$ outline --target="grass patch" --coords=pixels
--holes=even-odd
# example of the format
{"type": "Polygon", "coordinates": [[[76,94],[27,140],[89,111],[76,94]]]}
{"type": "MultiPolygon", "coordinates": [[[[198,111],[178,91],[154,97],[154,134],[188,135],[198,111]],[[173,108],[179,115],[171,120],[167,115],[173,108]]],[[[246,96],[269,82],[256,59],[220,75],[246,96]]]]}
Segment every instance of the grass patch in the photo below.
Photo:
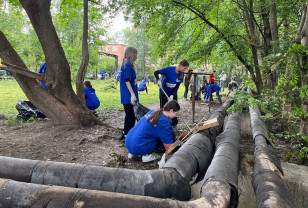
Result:
{"type": "MultiPolygon", "coordinates": [[[[28,100],[16,81],[17,80],[0,80],[0,114],[3,114],[7,116],[17,116],[18,112],[15,107],[19,99],[28,100]]],[[[96,93],[100,100],[101,104],[98,110],[103,109],[115,108],[116,109],[123,108],[123,107],[120,101],[120,87],[119,82],[116,87],[116,83],[114,79],[110,79],[108,80],[91,80],[91,84],[96,91],[96,93]]],[[[148,87],[148,94],[144,91],[139,94],[139,100],[141,104],[151,104],[159,102],[159,93],[158,86],[152,82],[148,87]]],[[[178,93],[179,98],[182,98],[184,93],[184,87],[181,83],[178,93]]],[[[76,88],[74,82],[72,85],[76,88]]]]}

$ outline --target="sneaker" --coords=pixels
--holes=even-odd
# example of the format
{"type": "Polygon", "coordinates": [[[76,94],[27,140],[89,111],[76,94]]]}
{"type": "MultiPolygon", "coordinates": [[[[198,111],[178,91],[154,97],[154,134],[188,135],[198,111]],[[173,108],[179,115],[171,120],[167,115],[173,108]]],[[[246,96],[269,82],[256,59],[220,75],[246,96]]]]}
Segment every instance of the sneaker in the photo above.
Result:
{"type": "Polygon", "coordinates": [[[134,154],[133,156],[130,152],[128,155],[128,159],[132,159],[134,156],[134,154]]]}
{"type": "Polygon", "coordinates": [[[142,157],[142,162],[146,163],[147,162],[151,162],[152,161],[161,159],[161,156],[157,154],[153,153],[152,154],[144,155],[142,157]]]}

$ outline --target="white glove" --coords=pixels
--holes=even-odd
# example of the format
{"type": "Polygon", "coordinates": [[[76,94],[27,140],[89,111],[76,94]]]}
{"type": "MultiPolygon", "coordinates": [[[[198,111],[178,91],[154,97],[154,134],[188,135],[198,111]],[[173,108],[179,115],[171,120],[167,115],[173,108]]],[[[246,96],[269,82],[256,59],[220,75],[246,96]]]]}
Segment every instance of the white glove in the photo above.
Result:
{"type": "Polygon", "coordinates": [[[131,95],[131,104],[134,105],[136,103],[137,99],[135,95],[133,95],[135,94],[131,95]]]}
{"type": "Polygon", "coordinates": [[[161,88],[162,86],[162,81],[159,79],[157,82],[158,87],[161,88]]]}
{"type": "Polygon", "coordinates": [[[174,97],[172,94],[169,98],[171,100],[173,100],[173,96],[174,97]]]}

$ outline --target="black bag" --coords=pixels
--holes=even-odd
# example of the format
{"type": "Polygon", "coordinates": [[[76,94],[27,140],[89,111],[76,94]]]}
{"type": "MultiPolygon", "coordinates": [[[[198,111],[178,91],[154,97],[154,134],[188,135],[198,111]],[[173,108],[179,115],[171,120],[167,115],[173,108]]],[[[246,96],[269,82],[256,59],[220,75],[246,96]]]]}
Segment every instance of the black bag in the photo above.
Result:
{"type": "Polygon", "coordinates": [[[39,118],[46,118],[46,116],[40,111],[32,105],[30,101],[19,100],[16,105],[16,109],[18,110],[19,114],[18,113],[17,118],[21,118],[25,120],[26,121],[30,119],[32,116],[34,119],[39,118]]]}
{"type": "Polygon", "coordinates": [[[150,111],[151,110],[147,108],[138,102],[136,102],[133,107],[135,116],[137,121],[139,121],[144,115],[150,111]]]}

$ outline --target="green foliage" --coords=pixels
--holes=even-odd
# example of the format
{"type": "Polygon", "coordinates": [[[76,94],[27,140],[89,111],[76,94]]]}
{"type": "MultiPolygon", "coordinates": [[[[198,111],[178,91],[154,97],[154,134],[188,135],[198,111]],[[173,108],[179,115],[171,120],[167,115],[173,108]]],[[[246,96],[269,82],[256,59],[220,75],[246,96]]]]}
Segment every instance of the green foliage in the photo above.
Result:
{"type": "Polygon", "coordinates": [[[261,100],[254,98],[252,93],[242,90],[238,90],[234,95],[234,103],[227,111],[228,113],[239,112],[239,113],[242,112],[243,107],[247,107],[248,105],[254,108],[255,109],[259,107],[263,110],[265,109],[265,105],[261,100]]]}

